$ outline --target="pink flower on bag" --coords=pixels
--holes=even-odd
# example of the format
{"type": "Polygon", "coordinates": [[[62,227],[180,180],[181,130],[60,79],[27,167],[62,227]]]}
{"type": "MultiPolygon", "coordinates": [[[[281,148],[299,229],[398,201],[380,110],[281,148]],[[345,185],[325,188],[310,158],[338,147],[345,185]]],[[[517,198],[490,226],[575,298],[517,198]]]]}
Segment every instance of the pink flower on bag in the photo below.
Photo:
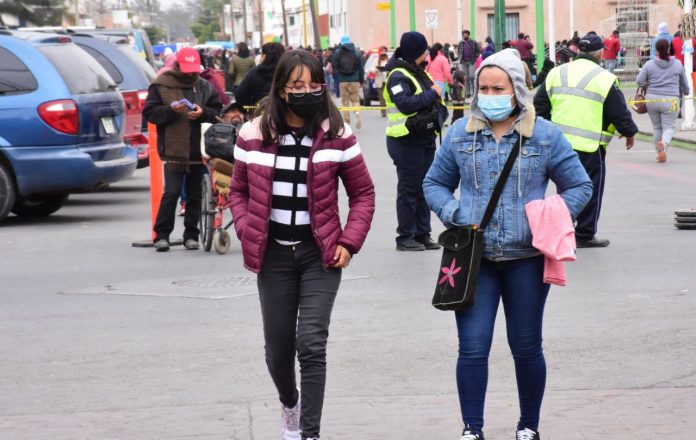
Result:
{"type": "Polygon", "coordinates": [[[456,263],[456,259],[454,257],[450,267],[442,267],[441,270],[445,275],[439,280],[438,285],[442,284],[446,281],[448,281],[451,287],[454,287],[454,281],[453,276],[457,274],[461,269],[461,267],[456,267],[455,269],[456,263]]]}

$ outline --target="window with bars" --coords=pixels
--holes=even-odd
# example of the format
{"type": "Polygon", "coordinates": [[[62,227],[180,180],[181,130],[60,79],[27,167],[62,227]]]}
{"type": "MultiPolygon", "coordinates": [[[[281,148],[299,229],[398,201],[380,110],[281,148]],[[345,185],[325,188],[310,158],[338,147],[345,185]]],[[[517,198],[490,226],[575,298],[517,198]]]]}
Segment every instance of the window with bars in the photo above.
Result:
{"type": "MultiPolygon", "coordinates": [[[[519,13],[505,13],[505,32],[506,30],[505,40],[517,40],[517,36],[519,32],[519,13]]],[[[488,32],[488,36],[495,40],[495,21],[494,14],[488,14],[487,18],[488,32]]],[[[478,39],[483,40],[486,38],[484,37],[478,39]]]]}

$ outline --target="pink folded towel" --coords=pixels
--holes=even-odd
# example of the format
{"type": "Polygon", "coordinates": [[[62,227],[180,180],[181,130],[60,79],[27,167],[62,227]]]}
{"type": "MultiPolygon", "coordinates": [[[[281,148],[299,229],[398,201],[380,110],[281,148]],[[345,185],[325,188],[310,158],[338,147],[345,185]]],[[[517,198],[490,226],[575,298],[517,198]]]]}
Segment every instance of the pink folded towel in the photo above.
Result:
{"type": "Polygon", "coordinates": [[[575,251],[576,245],[573,222],[565,202],[560,195],[552,195],[543,200],[534,200],[528,203],[525,208],[533,239],[532,245],[544,254],[545,258],[544,267],[544,283],[566,286],[566,276],[563,261],[576,261],[575,251]]]}

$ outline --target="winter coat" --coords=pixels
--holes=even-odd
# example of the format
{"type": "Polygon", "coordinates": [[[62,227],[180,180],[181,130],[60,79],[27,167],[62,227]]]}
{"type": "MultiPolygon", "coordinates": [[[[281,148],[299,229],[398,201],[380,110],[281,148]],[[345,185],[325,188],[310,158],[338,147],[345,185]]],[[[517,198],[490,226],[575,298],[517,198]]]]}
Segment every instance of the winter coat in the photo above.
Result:
{"type": "Polygon", "coordinates": [[[453,82],[451,74],[451,68],[448,59],[439,51],[434,59],[430,60],[425,70],[429,73],[434,81],[444,82],[450,84],[453,82]]]}
{"type": "Polygon", "coordinates": [[[331,59],[331,63],[333,67],[334,76],[338,82],[359,82],[362,84],[364,81],[364,64],[360,52],[355,47],[353,43],[348,43],[337,48],[331,59]],[[343,74],[339,72],[338,67],[341,54],[344,51],[350,51],[355,53],[357,61],[356,62],[356,69],[353,73],[347,74],[343,74]]]}
{"type": "MultiPolygon", "coordinates": [[[[213,124],[217,122],[216,117],[222,109],[222,104],[220,96],[211,83],[204,79],[199,77],[194,88],[184,90],[184,97],[194,104],[198,104],[203,109],[203,113],[199,119],[190,121],[190,143],[191,147],[190,160],[195,161],[201,161],[200,141],[201,137],[201,123],[209,123],[213,124]]],[[[157,126],[157,148],[160,156],[164,156],[164,146],[166,142],[166,126],[176,120],[179,115],[168,105],[164,104],[157,85],[150,85],[143,110],[143,115],[147,121],[157,126]]]]}
{"type": "Polygon", "coordinates": [[[269,94],[276,66],[272,65],[261,64],[250,70],[237,89],[235,93],[235,102],[244,106],[255,106],[261,99],[269,94]]]}
{"type": "Polygon", "coordinates": [[[243,58],[239,56],[234,56],[228,67],[227,74],[231,77],[229,78],[234,78],[233,83],[236,86],[241,85],[240,84],[250,70],[255,66],[255,62],[253,57],[247,57],[243,58]]]}
{"type": "MultiPolygon", "coordinates": [[[[333,139],[324,138],[328,127],[328,120],[326,120],[311,139],[305,138],[304,142],[311,141],[312,145],[309,154],[307,172],[307,194],[310,223],[315,240],[320,249],[324,266],[328,268],[332,264],[337,244],[344,247],[353,255],[361,249],[371,225],[375,207],[375,196],[374,187],[358,143],[349,126],[345,125],[343,135],[333,139]],[[349,201],[349,210],[345,227],[341,227],[338,205],[338,177],[343,181],[349,201]]],[[[262,267],[268,240],[275,158],[278,148],[278,144],[264,145],[261,132],[261,118],[256,118],[244,125],[240,131],[235,148],[235,164],[229,199],[237,235],[241,243],[245,268],[258,274],[262,267]]]]}

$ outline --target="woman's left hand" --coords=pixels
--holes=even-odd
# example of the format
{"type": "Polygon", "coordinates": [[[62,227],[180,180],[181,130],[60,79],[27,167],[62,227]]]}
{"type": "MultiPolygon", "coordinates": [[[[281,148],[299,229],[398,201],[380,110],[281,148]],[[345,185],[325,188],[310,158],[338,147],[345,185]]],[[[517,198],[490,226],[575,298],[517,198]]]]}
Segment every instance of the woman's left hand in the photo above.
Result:
{"type": "Polygon", "coordinates": [[[334,258],[332,261],[335,263],[330,266],[336,268],[342,269],[348,267],[349,264],[352,257],[349,251],[341,245],[337,245],[334,258]]]}

